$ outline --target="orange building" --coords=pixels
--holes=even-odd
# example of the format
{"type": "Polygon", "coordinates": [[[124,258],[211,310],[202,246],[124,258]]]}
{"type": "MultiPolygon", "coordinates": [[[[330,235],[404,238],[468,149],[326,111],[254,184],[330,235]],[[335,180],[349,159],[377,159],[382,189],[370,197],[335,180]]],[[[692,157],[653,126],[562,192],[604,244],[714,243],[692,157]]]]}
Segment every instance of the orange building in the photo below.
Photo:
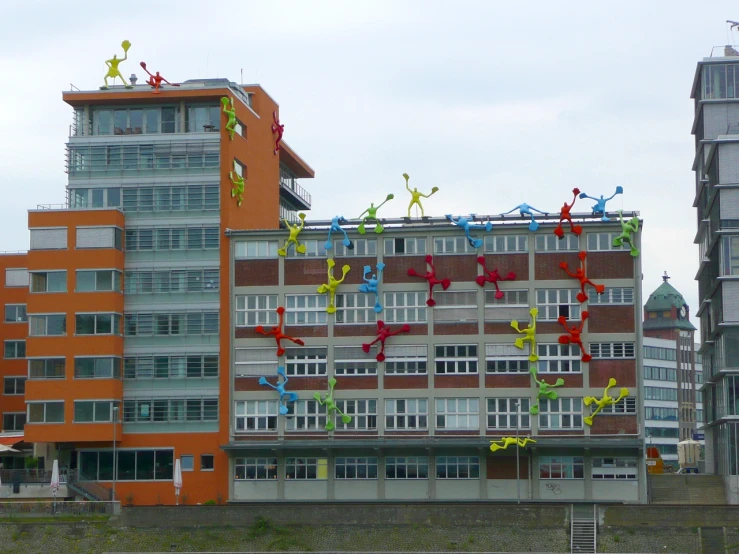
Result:
{"type": "Polygon", "coordinates": [[[191,80],[153,95],[149,85],[63,93],[63,100],[75,109],[67,152],[68,205],[29,211],[30,250],[27,256],[2,256],[5,278],[4,364],[3,431],[25,427],[25,441],[36,443],[36,453],[76,472],[78,481],[91,481],[114,491],[118,500],[139,505],[174,504],[173,461],[181,459],[184,485],[180,500],[191,504],[228,499],[228,458],[219,447],[229,439],[230,309],[229,247],[226,229],[277,229],[281,219],[296,220],[298,211],[310,209],[310,196],[295,180],[314,177],[313,170],[274,132],[280,108],[260,86],[242,86],[224,79],[191,80]],[[233,137],[226,127],[229,121],[220,99],[228,98],[236,113],[233,137]]]}

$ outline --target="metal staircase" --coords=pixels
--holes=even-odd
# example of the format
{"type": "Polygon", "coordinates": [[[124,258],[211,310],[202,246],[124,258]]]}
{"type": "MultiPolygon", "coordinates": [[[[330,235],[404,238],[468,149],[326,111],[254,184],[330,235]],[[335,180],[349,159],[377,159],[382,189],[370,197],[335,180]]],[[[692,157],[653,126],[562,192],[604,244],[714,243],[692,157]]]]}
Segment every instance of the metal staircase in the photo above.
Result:
{"type": "Polygon", "coordinates": [[[596,513],[596,505],[577,505],[573,504],[571,508],[571,553],[596,553],[596,538],[597,528],[596,513]]]}
{"type": "Polygon", "coordinates": [[[104,487],[96,482],[87,479],[81,474],[74,470],[68,470],[67,475],[67,487],[69,491],[88,500],[95,501],[110,501],[112,495],[111,490],[104,487]]]}

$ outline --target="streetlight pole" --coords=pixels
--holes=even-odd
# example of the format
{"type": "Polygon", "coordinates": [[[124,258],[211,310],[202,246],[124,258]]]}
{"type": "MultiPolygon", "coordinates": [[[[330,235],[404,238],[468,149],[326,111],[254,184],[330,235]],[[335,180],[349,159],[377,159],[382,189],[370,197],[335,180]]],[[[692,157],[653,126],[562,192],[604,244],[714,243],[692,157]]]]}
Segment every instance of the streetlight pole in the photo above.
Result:
{"type": "Polygon", "coordinates": [[[117,405],[113,405],[113,469],[112,492],[112,501],[115,501],[116,495],[116,485],[117,467],[116,444],[116,427],[118,419],[118,411],[119,409],[117,405]]]}
{"type": "Polygon", "coordinates": [[[519,438],[520,416],[520,401],[515,402],[516,410],[516,469],[517,491],[517,502],[519,505],[521,500],[520,485],[520,459],[519,452],[520,454],[519,438]]]}

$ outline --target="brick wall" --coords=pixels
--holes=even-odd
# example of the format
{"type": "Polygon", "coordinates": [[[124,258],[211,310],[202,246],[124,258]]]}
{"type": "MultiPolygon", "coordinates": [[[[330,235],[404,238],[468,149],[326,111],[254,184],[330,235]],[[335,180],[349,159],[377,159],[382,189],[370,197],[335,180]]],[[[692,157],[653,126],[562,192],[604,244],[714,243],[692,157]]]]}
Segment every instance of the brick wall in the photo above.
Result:
{"type": "Polygon", "coordinates": [[[320,391],[328,390],[328,377],[324,376],[290,376],[289,381],[288,390],[295,390],[320,391]]]}
{"type": "Polygon", "coordinates": [[[384,258],[386,266],[383,272],[383,280],[387,283],[406,283],[419,281],[417,277],[412,277],[408,275],[408,269],[413,268],[420,274],[425,274],[427,267],[425,260],[425,256],[395,256],[384,258]]]}
{"type": "MultiPolygon", "coordinates": [[[[636,360],[632,359],[628,360],[592,360],[589,364],[590,387],[606,387],[611,376],[616,379],[617,383],[616,387],[636,387],[636,360]]],[[[612,393],[617,391],[612,388],[612,393]]]]}
{"type": "MultiPolygon", "coordinates": [[[[513,454],[512,457],[509,452],[504,455],[497,452],[487,457],[487,479],[495,480],[498,479],[516,479],[516,460],[514,447],[510,446],[507,450],[511,450],[513,454]]],[[[524,480],[528,479],[528,465],[529,461],[528,454],[522,450],[519,455],[519,478],[524,480]]]]}
{"type": "MultiPolygon", "coordinates": [[[[285,285],[308,285],[312,284],[319,285],[329,282],[327,273],[328,269],[327,260],[322,258],[298,258],[294,259],[286,259],[284,263],[284,277],[285,285]]],[[[337,264],[334,268],[334,275],[337,279],[341,277],[341,265],[337,264]]]]}
{"type": "Polygon", "coordinates": [[[636,434],[638,427],[636,415],[610,415],[600,413],[594,417],[591,429],[591,434],[636,434]]]}
{"type": "Polygon", "coordinates": [[[279,260],[275,259],[273,260],[237,260],[235,263],[235,286],[277,286],[279,283],[279,260]]]}
{"type": "Polygon", "coordinates": [[[359,325],[345,325],[335,324],[333,330],[333,335],[336,337],[374,337],[377,333],[377,324],[359,325]]]}
{"type": "Polygon", "coordinates": [[[535,280],[552,280],[571,279],[571,282],[579,286],[579,282],[568,277],[565,271],[559,266],[560,262],[567,262],[571,272],[575,268],[579,267],[580,261],[576,252],[567,252],[545,253],[535,253],[535,280]]]}
{"type": "Polygon", "coordinates": [[[594,252],[588,253],[587,260],[587,276],[592,279],[603,279],[634,278],[634,258],[630,255],[629,251],[611,251],[609,252],[594,252]]]}
{"type": "Polygon", "coordinates": [[[486,374],[485,379],[485,388],[525,388],[530,386],[532,382],[529,372],[524,374],[486,374]]]}
{"type": "Polygon", "coordinates": [[[473,375],[435,375],[434,380],[434,387],[438,389],[449,388],[477,388],[479,385],[479,376],[475,374],[473,375]]]}
{"type": "Polygon", "coordinates": [[[337,388],[345,390],[377,389],[378,385],[378,376],[353,376],[345,377],[339,376],[337,379],[337,388]]]}
{"type": "MultiPolygon", "coordinates": [[[[486,335],[490,335],[494,334],[497,335],[501,334],[518,335],[518,333],[511,327],[510,322],[485,322],[484,327],[484,331],[486,335]]],[[[527,328],[528,320],[525,321],[520,321],[519,324],[522,329],[527,328]]],[[[514,337],[512,337],[513,342],[514,337]]]]}
{"type": "Polygon", "coordinates": [[[622,305],[591,305],[587,309],[589,316],[587,326],[590,333],[635,332],[635,319],[634,306],[622,305]]]}
{"type": "MultiPolygon", "coordinates": [[[[334,268],[334,275],[337,279],[341,278],[341,268],[345,265],[349,265],[351,269],[343,282],[343,285],[355,284],[356,285],[363,283],[363,270],[366,265],[371,266],[371,271],[376,274],[376,270],[377,256],[372,257],[357,257],[335,258],[336,265],[334,268]]],[[[358,292],[357,287],[345,289],[342,292],[358,292]]],[[[339,290],[343,287],[340,285],[339,290]]]]}
{"type": "Polygon", "coordinates": [[[428,375],[384,375],[384,389],[420,389],[428,387],[428,375]]]}
{"type": "Polygon", "coordinates": [[[433,259],[433,263],[436,269],[436,275],[438,279],[449,278],[453,284],[455,282],[466,281],[473,282],[478,274],[478,265],[476,259],[476,255],[471,254],[469,255],[436,255],[433,259]]]}
{"type": "Polygon", "coordinates": [[[497,269],[501,276],[506,276],[510,271],[516,274],[516,280],[528,280],[529,276],[529,259],[528,254],[522,253],[520,254],[487,254],[484,256],[487,269],[491,271],[497,269]]]}
{"type": "MultiPolygon", "coordinates": [[[[284,325],[284,333],[289,336],[296,338],[305,338],[309,337],[316,338],[328,336],[328,326],[326,325],[303,326],[293,325],[284,325]]],[[[289,347],[290,345],[289,341],[283,341],[283,347],[289,347]]]]}
{"type": "Polygon", "coordinates": [[[463,323],[434,323],[434,335],[478,335],[478,322],[465,322],[463,323]]]}

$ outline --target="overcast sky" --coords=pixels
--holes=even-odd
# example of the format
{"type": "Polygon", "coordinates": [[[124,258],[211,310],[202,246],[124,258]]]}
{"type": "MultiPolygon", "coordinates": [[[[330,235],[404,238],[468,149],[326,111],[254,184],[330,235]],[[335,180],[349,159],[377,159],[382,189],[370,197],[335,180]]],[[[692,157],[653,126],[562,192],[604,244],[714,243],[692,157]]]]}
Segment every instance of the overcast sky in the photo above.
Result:
{"type": "MultiPolygon", "coordinates": [[[[73,111],[60,98],[71,84],[85,91],[100,87],[105,71],[104,60],[118,53],[123,38],[132,43],[128,62],[121,65],[123,74],[142,73],[136,62],[143,61],[173,82],[202,77],[224,77],[262,85],[279,104],[287,142],[316,170],[316,179],[301,183],[313,194],[312,218],[329,218],[340,205],[345,217],[354,217],[392,191],[397,197],[379,212],[385,217],[403,215],[408,201],[401,174],[406,171],[419,189],[441,188],[425,205],[428,214],[497,214],[525,201],[542,210],[556,211],[575,186],[592,195],[612,193],[618,184],[626,190],[608,208],[640,211],[645,223],[642,254],[645,296],[660,284],[664,270],[697,311],[694,190],[691,86],[697,62],[718,46],[739,42],[737,31],[730,35],[725,20],[739,18],[739,4],[730,1],[512,2],[458,0],[454,2],[341,0],[245,1],[206,4],[201,1],[129,0],[125,2],[2,0],[0,4],[0,99],[4,108],[0,122],[0,182],[7,194],[0,208],[0,250],[27,249],[27,209],[65,200],[64,153],[73,111]]],[[[589,201],[577,205],[575,211],[588,211],[589,201]]]]}

